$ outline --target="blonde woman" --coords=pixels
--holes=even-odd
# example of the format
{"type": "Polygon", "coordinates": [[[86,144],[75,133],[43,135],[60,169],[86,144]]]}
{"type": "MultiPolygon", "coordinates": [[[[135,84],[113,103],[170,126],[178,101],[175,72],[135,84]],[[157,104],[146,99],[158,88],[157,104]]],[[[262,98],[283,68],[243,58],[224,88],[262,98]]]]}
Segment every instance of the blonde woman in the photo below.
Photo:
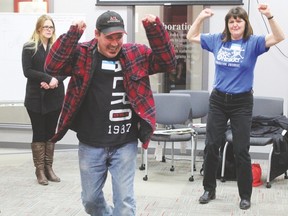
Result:
{"type": "Polygon", "coordinates": [[[33,134],[31,146],[34,165],[36,169],[35,173],[39,184],[44,185],[48,185],[48,181],[60,182],[60,178],[56,176],[52,168],[54,149],[54,144],[48,140],[54,135],[62,105],[64,98],[64,88],[63,81],[66,77],[54,77],[44,72],[44,66],[45,60],[51,46],[56,39],[54,22],[50,16],[46,15],[42,15],[38,19],[33,33],[29,41],[24,44],[22,54],[22,64],[24,75],[27,79],[26,88],[26,92],[24,104],[26,108],[31,121],[33,134]]]}

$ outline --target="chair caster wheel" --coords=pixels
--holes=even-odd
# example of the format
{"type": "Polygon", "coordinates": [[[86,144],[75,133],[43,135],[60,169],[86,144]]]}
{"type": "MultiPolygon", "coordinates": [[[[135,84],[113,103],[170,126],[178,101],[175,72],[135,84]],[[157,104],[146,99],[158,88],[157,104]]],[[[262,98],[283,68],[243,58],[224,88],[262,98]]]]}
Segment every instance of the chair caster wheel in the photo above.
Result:
{"type": "Polygon", "coordinates": [[[200,175],[203,176],[204,176],[204,169],[202,167],[200,170],[200,175]]]}
{"type": "Polygon", "coordinates": [[[146,181],[148,180],[148,177],[147,174],[144,178],[143,176],[143,180],[146,181]]]}
{"type": "Polygon", "coordinates": [[[139,170],[145,170],[145,164],[141,164],[141,167],[140,165],[139,170]]]}
{"type": "Polygon", "coordinates": [[[267,181],[266,188],[271,188],[271,184],[272,183],[268,182],[267,181]]]}
{"type": "Polygon", "coordinates": [[[189,179],[190,182],[193,182],[194,181],[194,177],[192,175],[189,179]]]}
{"type": "Polygon", "coordinates": [[[170,169],[171,173],[172,172],[174,171],[174,167],[173,165],[170,169]]]}
{"type": "Polygon", "coordinates": [[[226,182],[225,178],[223,177],[221,177],[220,180],[222,182],[226,182]]]}
{"type": "Polygon", "coordinates": [[[165,156],[162,156],[162,162],[166,162],[166,160],[165,156]]]}

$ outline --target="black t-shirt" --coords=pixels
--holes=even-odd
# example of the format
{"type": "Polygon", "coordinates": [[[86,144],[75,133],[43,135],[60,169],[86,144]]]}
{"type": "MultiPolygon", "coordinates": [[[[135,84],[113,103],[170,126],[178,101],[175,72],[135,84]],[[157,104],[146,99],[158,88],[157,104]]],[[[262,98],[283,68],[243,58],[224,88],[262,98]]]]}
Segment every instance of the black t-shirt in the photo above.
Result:
{"type": "Polygon", "coordinates": [[[123,82],[123,72],[118,57],[112,59],[108,59],[96,51],[96,57],[97,61],[96,66],[92,80],[86,96],[81,107],[78,117],[78,125],[77,136],[80,142],[98,147],[102,147],[117,146],[137,139],[138,137],[137,116],[131,107],[124,89],[123,82]]]}

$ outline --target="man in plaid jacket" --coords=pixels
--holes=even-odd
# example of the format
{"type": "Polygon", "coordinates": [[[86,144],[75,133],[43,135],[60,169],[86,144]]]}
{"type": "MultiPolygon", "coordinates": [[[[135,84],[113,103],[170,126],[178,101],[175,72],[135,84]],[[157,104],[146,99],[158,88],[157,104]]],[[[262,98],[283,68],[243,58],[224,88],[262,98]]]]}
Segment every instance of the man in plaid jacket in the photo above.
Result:
{"type": "Polygon", "coordinates": [[[95,38],[90,41],[82,43],[78,42],[86,27],[85,21],[75,21],[66,34],[61,35],[52,47],[46,60],[45,69],[51,75],[63,75],[71,77],[68,87],[57,132],[51,141],[57,142],[64,136],[68,129],[74,130],[79,140],[79,161],[82,189],[82,201],[87,213],[91,215],[119,215],[128,216],[136,215],[136,207],[134,195],[134,181],[138,144],[138,138],[141,142],[143,148],[147,148],[152,134],[155,128],[155,106],[149,80],[149,75],[162,72],[174,72],[176,65],[175,52],[167,32],[158,17],[148,14],[142,21],[151,48],[145,45],[130,43],[123,44],[123,35],[126,34],[122,17],[114,11],[107,11],[98,17],[96,23],[95,38]],[[109,171],[112,177],[113,197],[113,207],[107,204],[102,191],[109,171]]]}

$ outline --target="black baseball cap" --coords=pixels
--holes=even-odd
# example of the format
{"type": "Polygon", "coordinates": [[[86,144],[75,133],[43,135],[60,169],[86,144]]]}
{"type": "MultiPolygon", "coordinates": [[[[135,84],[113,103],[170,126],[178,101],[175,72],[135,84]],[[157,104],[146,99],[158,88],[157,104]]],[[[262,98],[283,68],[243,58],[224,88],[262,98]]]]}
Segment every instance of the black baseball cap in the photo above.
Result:
{"type": "Polygon", "coordinates": [[[127,34],[124,28],[124,23],[122,17],[117,13],[113,11],[107,11],[105,12],[99,16],[96,22],[96,27],[98,30],[106,35],[109,35],[115,33],[123,33],[127,34]]]}

